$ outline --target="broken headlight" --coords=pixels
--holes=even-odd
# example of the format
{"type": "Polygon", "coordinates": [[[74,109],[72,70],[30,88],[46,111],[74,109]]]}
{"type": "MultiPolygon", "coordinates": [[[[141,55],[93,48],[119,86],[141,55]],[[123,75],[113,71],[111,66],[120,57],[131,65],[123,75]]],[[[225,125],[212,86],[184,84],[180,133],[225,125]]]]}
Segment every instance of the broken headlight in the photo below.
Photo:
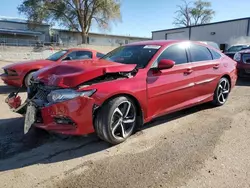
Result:
{"type": "Polygon", "coordinates": [[[93,95],[96,91],[95,89],[91,90],[77,92],[77,91],[70,89],[59,89],[61,90],[56,90],[52,91],[48,94],[47,99],[50,103],[54,103],[61,102],[67,100],[68,100],[81,96],[85,96],[89,97],[93,95]]]}

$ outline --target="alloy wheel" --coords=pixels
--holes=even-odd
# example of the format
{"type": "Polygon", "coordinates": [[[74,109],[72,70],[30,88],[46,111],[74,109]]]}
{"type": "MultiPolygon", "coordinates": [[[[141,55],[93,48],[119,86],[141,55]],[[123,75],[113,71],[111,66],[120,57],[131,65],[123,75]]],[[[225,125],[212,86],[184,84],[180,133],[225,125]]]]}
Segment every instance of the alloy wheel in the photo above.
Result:
{"type": "Polygon", "coordinates": [[[111,128],[112,136],[116,138],[117,139],[123,139],[130,135],[134,128],[136,120],[136,111],[134,106],[131,102],[127,101],[123,101],[125,102],[120,103],[114,111],[111,117],[111,128]]]}
{"type": "Polygon", "coordinates": [[[228,80],[227,79],[223,79],[223,81],[222,79],[218,87],[217,94],[218,99],[219,103],[224,104],[226,101],[229,95],[230,89],[230,85],[228,80]]]}

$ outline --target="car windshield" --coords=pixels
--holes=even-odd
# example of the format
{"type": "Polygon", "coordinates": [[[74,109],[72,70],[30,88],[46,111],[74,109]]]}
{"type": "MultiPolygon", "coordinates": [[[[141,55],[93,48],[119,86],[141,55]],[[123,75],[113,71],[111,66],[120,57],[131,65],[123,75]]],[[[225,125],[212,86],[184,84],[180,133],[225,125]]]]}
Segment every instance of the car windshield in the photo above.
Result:
{"type": "Polygon", "coordinates": [[[69,51],[65,50],[61,50],[63,51],[59,51],[53,54],[47,58],[47,60],[56,61],[58,60],[69,51]]]}
{"type": "Polygon", "coordinates": [[[236,45],[238,46],[233,46],[228,49],[227,51],[230,52],[236,52],[240,51],[244,49],[248,49],[250,47],[247,45],[236,45]]]}
{"type": "Polygon", "coordinates": [[[101,58],[106,60],[120,63],[127,64],[137,64],[137,68],[142,68],[146,67],[149,62],[156,53],[160,48],[162,46],[156,45],[132,45],[128,46],[123,46],[119,47],[112,51],[107,54],[101,58]]]}

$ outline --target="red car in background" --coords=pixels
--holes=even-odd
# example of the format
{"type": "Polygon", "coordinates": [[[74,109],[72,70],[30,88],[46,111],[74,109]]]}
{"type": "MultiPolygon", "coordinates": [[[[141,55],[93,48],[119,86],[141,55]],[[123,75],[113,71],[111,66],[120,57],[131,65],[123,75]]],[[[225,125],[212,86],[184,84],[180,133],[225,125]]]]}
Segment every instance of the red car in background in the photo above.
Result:
{"type": "Polygon", "coordinates": [[[241,77],[250,77],[250,49],[245,49],[247,50],[242,50],[238,52],[234,55],[234,60],[237,61],[237,68],[238,76],[241,77]]]}
{"type": "Polygon", "coordinates": [[[32,78],[31,85],[28,89],[28,100],[20,106],[21,102],[20,97],[15,93],[11,93],[6,101],[15,112],[22,113],[26,113],[25,117],[24,132],[27,133],[32,126],[63,134],[74,135],[82,135],[96,132],[101,139],[113,144],[117,144],[124,141],[139,127],[157,117],[186,108],[203,103],[212,101],[215,106],[223,105],[227,101],[230,91],[235,85],[237,79],[236,66],[236,62],[213,47],[198,42],[167,40],[161,41],[147,41],[134,43],[119,47],[98,60],[89,60],[55,65],[40,70],[35,73],[32,78]]]}
{"type": "Polygon", "coordinates": [[[51,65],[56,63],[60,63],[71,60],[90,59],[97,59],[105,55],[101,53],[94,50],[79,48],[70,48],[72,49],[63,50],[56,52],[46,59],[37,60],[33,60],[16,63],[10,64],[2,68],[4,74],[0,75],[2,80],[8,85],[14,86],[17,87],[28,86],[30,82],[30,79],[33,73],[38,70],[45,67],[46,66],[51,65]]]}

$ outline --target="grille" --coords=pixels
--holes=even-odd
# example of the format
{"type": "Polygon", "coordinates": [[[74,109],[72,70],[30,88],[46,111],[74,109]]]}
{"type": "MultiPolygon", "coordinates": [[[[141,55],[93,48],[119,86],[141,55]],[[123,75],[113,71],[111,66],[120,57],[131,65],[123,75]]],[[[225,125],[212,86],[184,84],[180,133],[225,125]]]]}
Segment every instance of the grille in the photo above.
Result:
{"type": "Polygon", "coordinates": [[[34,98],[37,99],[42,100],[40,101],[48,102],[47,99],[48,94],[52,91],[58,89],[58,87],[52,86],[46,86],[40,83],[36,84],[34,84],[32,85],[32,89],[34,89],[35,93],[34,98]]]}
{"type": "Polygon", "coordinates": [[[35,93],[35,98],[38,99],[42,100],[47,102],[47,96],[50,92],[51,91],[47,91],[40,89],[39,88],[36,94],[35,93]]]}

